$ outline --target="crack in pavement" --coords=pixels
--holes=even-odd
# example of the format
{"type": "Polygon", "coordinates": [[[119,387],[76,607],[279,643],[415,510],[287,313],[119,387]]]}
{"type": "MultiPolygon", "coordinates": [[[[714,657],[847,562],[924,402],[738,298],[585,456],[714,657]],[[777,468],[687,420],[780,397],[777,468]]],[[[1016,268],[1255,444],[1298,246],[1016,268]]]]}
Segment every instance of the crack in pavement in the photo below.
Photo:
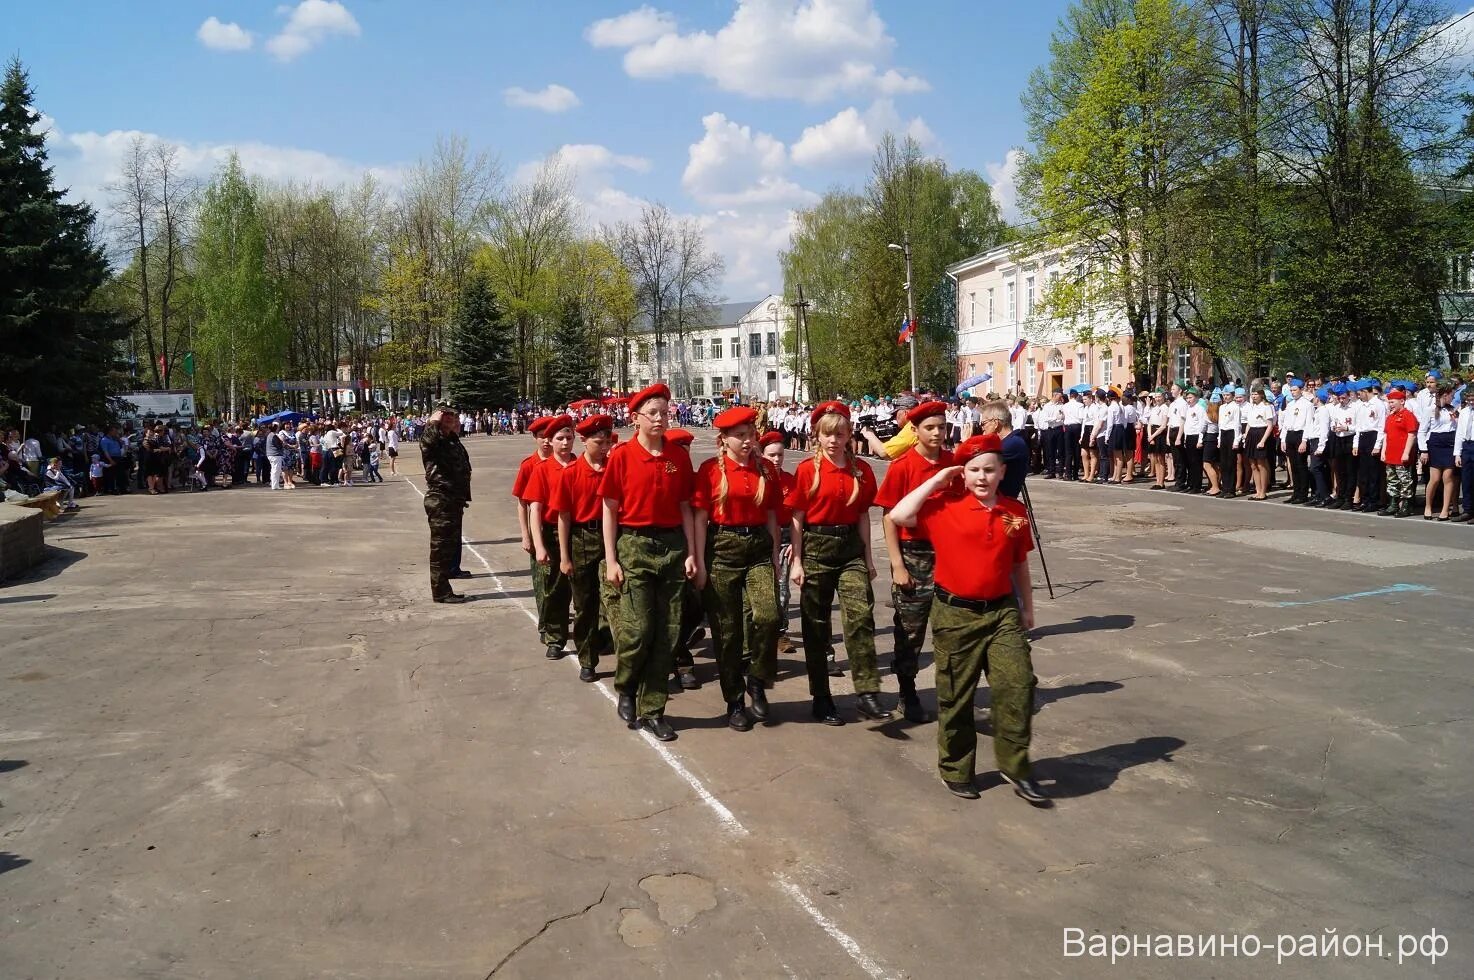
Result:
{"type": "Polygon", "coordinates": [[[550,927],[559,922],[581,916],[603,903],[611,884],[607,882],[598,899],[579,910],[546,920],[540,928],[532,935],[522,941],[500,960],[486,976],[485,980],[490,980],[512,959],[526,947],[546,932],[550,927]]]}

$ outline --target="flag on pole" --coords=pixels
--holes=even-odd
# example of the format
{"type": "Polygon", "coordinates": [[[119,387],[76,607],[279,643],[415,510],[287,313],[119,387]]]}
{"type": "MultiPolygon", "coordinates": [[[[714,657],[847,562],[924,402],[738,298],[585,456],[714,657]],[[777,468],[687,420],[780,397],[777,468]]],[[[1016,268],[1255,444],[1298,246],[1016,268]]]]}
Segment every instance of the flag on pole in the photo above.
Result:
{"type": "Polygon", "coordinates": [[[1028,345],[1027,339],[1021,337],[1010,355],[1009,360],[1010,364],[1016,363],[1020,358],[1028,345]]]}
{"type": "Polygon", "coordinates": [[[914,323],[908,319],[903,321],[897,340],[897,346],[905,345],[911,338],[914,332],[914,323]]]}

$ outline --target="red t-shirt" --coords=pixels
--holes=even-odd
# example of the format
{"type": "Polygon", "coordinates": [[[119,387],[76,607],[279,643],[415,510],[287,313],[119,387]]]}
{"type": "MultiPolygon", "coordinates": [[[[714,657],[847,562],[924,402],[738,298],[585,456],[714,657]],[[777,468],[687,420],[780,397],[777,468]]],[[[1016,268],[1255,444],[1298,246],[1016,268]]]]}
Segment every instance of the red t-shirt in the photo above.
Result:
{"type": "Polygon", "coordinates": [[[1404,408],[1399,411],[1389,411],[1384,423],[1385,440],[1384,445],[1384,461],[1397,464],[1402,462],[1405,449],[1409,440],[1415,438],[1419,428],[1419,422],[1416,415],[1410,409],[1404,408]]]}
{"type": "Polygon", "coordinates": [[[857,524],[875,500],[876,484],[872,468],[864,460],[855,460],[855,466],[859,481],[859,491],[851,504],[850,497],[856,482],[848,467],[837,467],[826,457],[820,456],[820,481],[817,490],[811,495],[809,491],[813,483],[815,460],[811,457],[799,463],[794,478],[794,483],[784,502],[792,511],[805,513],[805,524],[818,525],[857,524]]]}
{"type": "Polygon", "coordinates": [[[740,466],[724,454],[703,462],[696,472],[691,507],[709,512],[712,523],[728,525],[765,525],[769,514],[774,512],[781,501],[783,490],[769,462],[754,454],[746,466],[740,466]],[[723,467],[727,472],[728,490],[724,503],[719,507],[717,503],[720,494],[721,474],[723,467]],[[764,482],[763,502],[759,504],[754,501],[760,476],[764,482]]]}
{"type": "MultiPolygon", "coordinates": [[[[914,448],[890,464],[876,494],[875,503],[888,510],[894,507],[908,494],[945,467],[952,465],[953,455],[950,451],[943,449],[936,463],[931,463],[914,448]]],[[[917,528],[898,527],[900,540],[930,540],[917,528]]]]}
{"type": "Polygon", "coordinates": [[[653,455],[642,446],[637,437],[616,446],[609,456],[601,489],[602,496],[618,504],[618,524],[636,527],[677,527],[681,525],[680,503],[691,500],[693,479],[691,460],[685,449],[667,442],[661,455],[653,455]]]}
{"type": "Polygon", "coordinates": [[[779,470],[777,478],[782,491],[775,501],[775,508],[777,512],[780,533],[789,526],[794,512],[787,504],[787,500],[796,484],[795,476],[785,470],[779,470]]]}
{"type": "Polygon", "coordinates": [[[563,472],[572,466],[560,463],[555,456],[551,456],[535,465],[524,492],[524,499],[529,505],[534,502],[541,504],[541,519],[543,523],[557,525],[558,511],[553,503],[553,490],[562,477],[563,472]]]}
{"type": "Polygon", "coordinates": [[[584,455],[580,454],[573,464],[563,469],[552,489],[551,505],[559,514],[568,513],[574,523],[586,523],[600,518],[602,511],[602,499],[600,491],[605,470],[594,470],[584,455]]]}
{"type": "Polygon", "coordinates": [[[935,546],[936,554],[934,578],[938,586],[959,597],[975,600],[993,600],[1009,594],[1012,589],[1011,575],[1015,565],[1025,560],[1033,546],[1027,512],[1018,501],[1000,496],[992,509],[985,508],[971,493],[962,495],[939,494],[929,499],[919,514],[917,526],[935,546]]]}
{"type": "Polygon", "coordinates": [[[515,476],[512,491],[513,496],[524,502],[528,502],[525,494],[526,488],[534,467],[543,458],[535,453],[522,460],[515,476]]]}

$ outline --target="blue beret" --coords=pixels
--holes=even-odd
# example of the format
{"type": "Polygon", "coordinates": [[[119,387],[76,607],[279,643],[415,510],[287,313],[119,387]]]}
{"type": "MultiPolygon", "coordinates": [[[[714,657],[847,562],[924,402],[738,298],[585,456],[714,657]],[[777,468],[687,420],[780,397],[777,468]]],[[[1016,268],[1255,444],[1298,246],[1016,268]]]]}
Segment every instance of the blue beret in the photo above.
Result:
{"type": "Polygon", "coordinates": [[[1298,378],[1293,378],[1289,383],[1289,387],[1298,389],[1304,387],[1304,381],[1298,378]]]}
{"type": "Polygon", "coordinates": [[[1383,386],[1381,380],[1375,377],[1369,377],[1363,380],[1367,388],[1372,388],[1374,387],[1379,388],[1383,386]]]}
{"type": "Polygon", "coordinates": [[[1329,389],[1331,394],[1338,396],[1349,392],[1348,386],[1343,382],[1336,382],[1331,385],[1329,389]]]}
{"type": "Polygon", "coordinates": [[[1242,387],[1238,387],[1234,389],[1235,396],[1246,395],[1246,390],[1242,387]]]}
{"type": "Polygon", "coordinates": [[[1222,400],[1221,391],[1216,388],[1211,394],[1209,398],[1210,404],[1221,404],[1222,400]]]}
{"type": "Polygon", "coordinates": [[[1331,394],[1327,389],[1323,387],[1316,392],[1315,397],[1323,404],[1327,403],[1331,394]]]}
{"type": "Polygon", "coordinates": [[[1427,372],[1426,377],[1431,377],[1436,380],[1441,380],[1442,378],[1441,372],[1437,369],[1431,369],[1427,372]]]}

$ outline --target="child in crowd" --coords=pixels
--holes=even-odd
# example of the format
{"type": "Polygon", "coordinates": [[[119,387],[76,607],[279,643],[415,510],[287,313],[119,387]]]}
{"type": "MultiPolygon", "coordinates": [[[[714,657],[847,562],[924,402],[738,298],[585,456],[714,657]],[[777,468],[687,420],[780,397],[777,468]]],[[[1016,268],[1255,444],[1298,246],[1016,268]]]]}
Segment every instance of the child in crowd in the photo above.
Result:
{"type": "Polygon", "coordinates": [[[89,480],[94,494],[100,494],[102,491],[102,483],[105,470],[99,454],[92,454],[89,469],[89,480]]]}
{"type": "Polygon", "coordinates": [[[368,482],[385,482],[380,472],[381,458],[381,450],[377,441],[371,441],[368,446],[367,459],[368,460],[366,469],[368,482]]]}

